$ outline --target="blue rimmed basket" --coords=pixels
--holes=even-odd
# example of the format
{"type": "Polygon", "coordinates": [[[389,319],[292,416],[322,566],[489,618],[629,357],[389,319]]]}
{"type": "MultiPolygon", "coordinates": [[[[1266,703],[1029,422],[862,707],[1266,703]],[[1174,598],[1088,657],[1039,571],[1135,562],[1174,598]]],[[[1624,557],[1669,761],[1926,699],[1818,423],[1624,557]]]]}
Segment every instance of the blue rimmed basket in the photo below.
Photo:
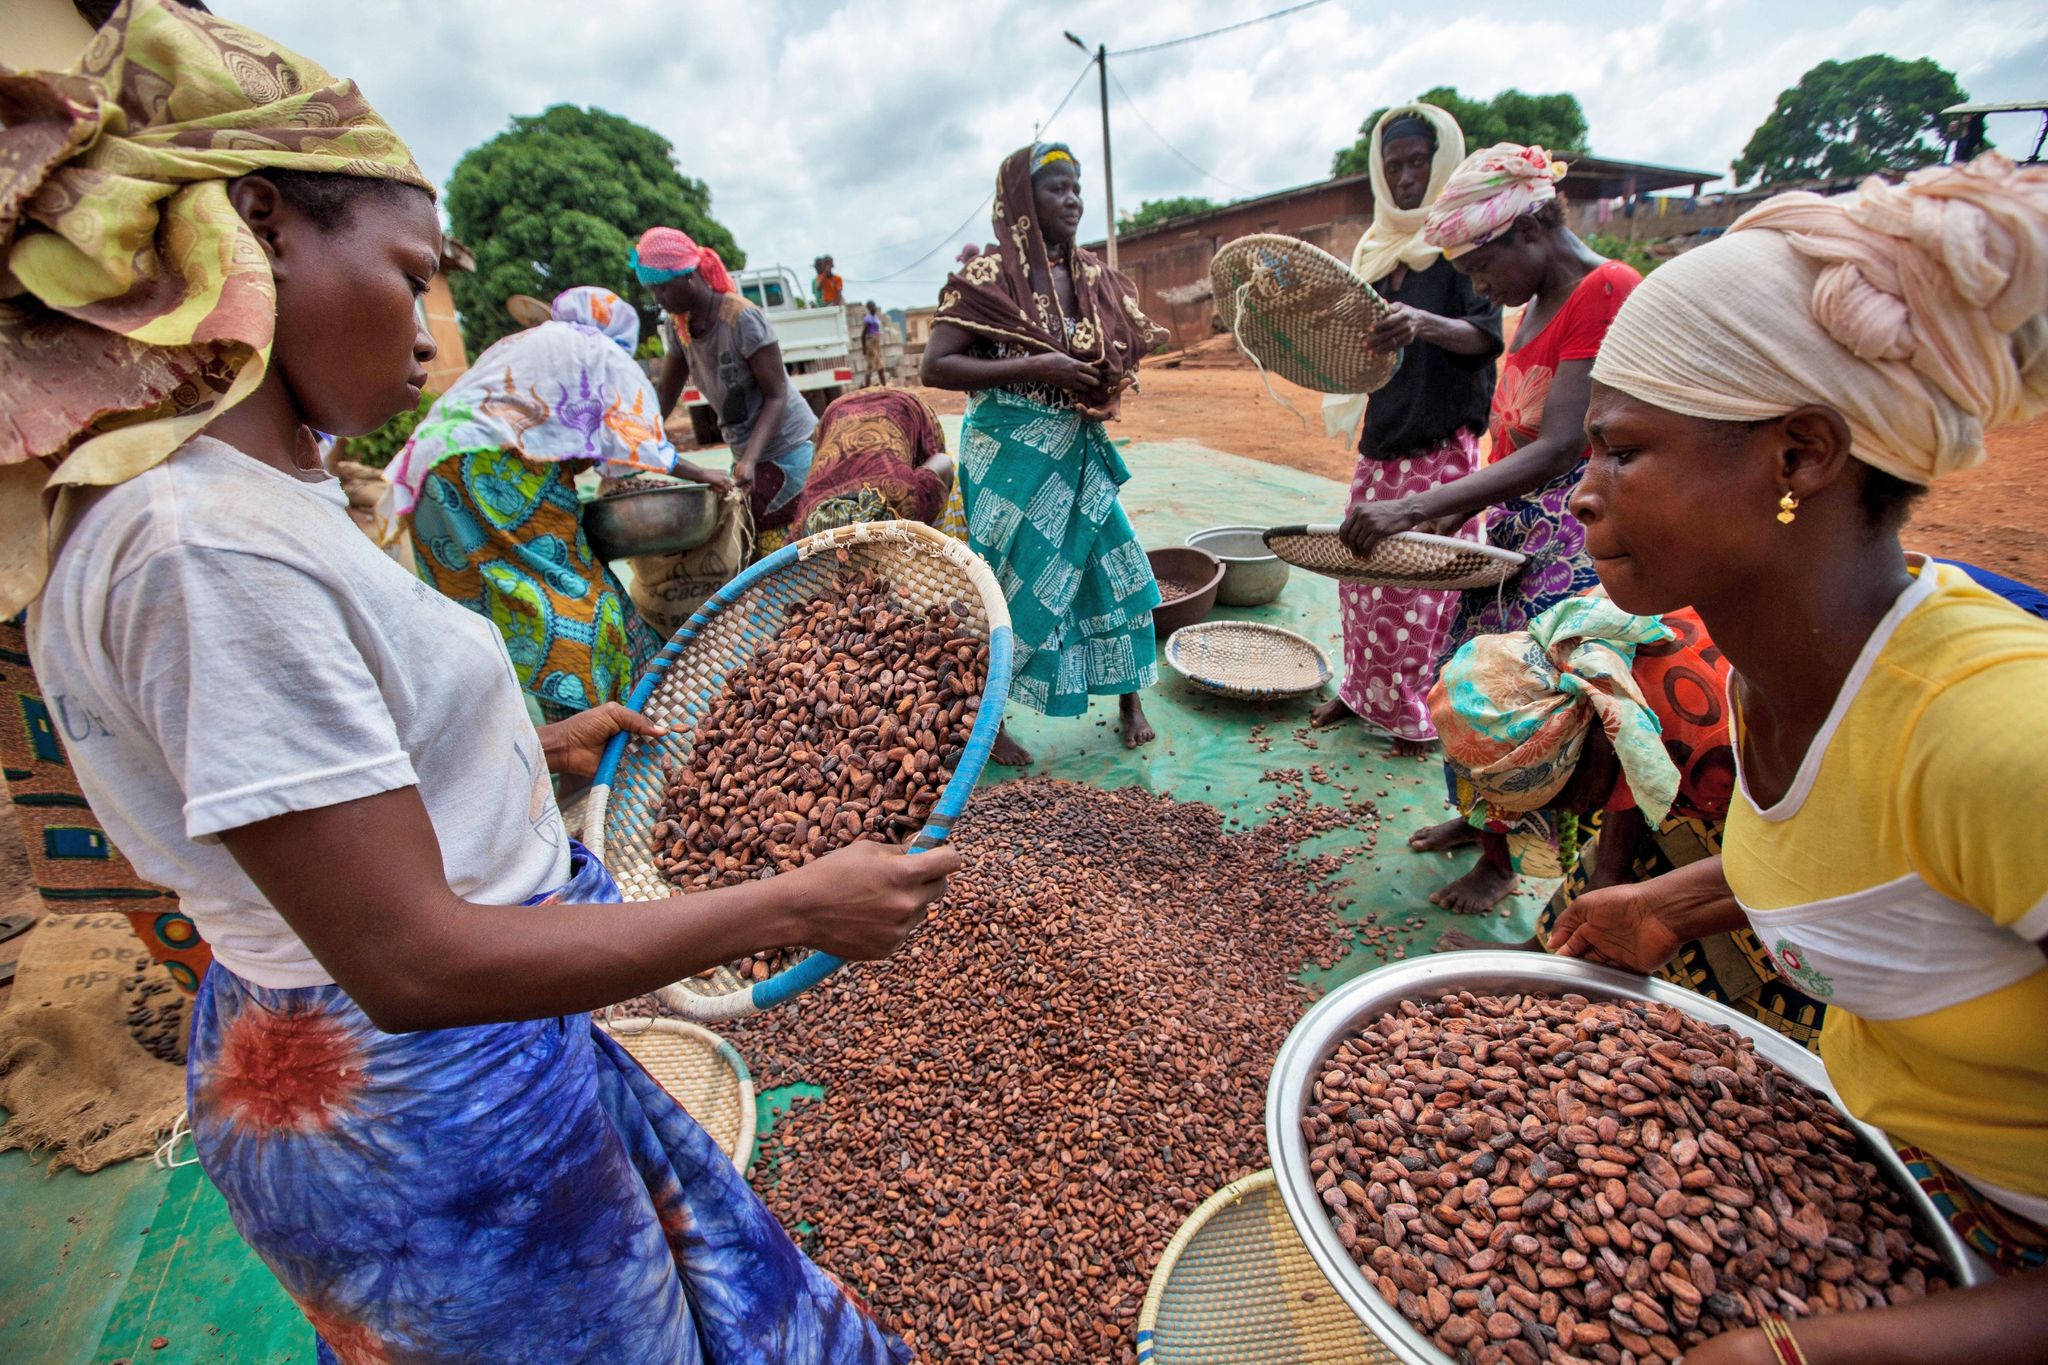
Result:
{"type": "MultiPolygon", "coordinates": [[[[906,852],[916,854],[942,844],[968,802],[1000,728],[1010,678],[1013,644],[1006,601],[990,567],[963,544],[917,522],[891,521],[854,524],[805,538],[770,554],[715,592],[656,657],[627,704],[670,728],[659,740],[615,736],[592,783],[585,824],[586,844],[616,879],[625,900],[663,900],[679,894],[655,865],[652,835],[672,772],[688,762],[699,723],[732,674],[784,628],[789,607],[825,592],[841,569],[869,570],[890,580],[897,597],[916,609],[954,601],[967,607],[967,628],[989,641],[989,671],[970,737],[953,776],[906,852]]],[[[768,980],[747,984],[727,968],[656,992],[670,1012],[705,1023],[738,1017],[782,1003],[826,978],[844,963],[834,955],[814,952],[768,980]]]]}

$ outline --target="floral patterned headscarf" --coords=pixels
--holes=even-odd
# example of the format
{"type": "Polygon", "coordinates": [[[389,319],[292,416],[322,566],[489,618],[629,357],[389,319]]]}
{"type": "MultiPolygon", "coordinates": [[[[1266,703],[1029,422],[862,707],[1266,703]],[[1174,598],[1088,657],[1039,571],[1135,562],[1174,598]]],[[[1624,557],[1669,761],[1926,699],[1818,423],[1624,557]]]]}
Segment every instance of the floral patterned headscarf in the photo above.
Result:
{"type": "Polygon", "coordinates": [[[1012,152],[1000,166],[992,216],[997,239],[994,249],[969,259],[944,285],[935,322],[951,323],[975,334],[1041,352],[1065,352],[1083,361],[1100,364],[1111,383],[1135,369],[1163,333],[1141,312],[1133,282],[1076,244],[1070,248],[1069,264],[1076,295],[1079,316],[1068,320],[1052,286],[1050,258],[1038,223],[1032,184],[1032,167],[1071,157],[1060,144],[1039,144],[1012,152]]]}
{"type": "Polygon", "coordinates": [[[1452,260],[1490,242],[1513,226],[1519,218],[1556,197],[1556,183],[1567,174],[1567,164],[1554,159],[1540,146],[1500,143],[1470,155],[1452,174],[1424,221],[1424,241],[1452,260]]]}
{"type": "Polygon", "coordinates": [[[120,483],[156,465],[258,386],[266,371],[275,320],[275,291],[266,256],[228,199],[229,179],[270,168],[382,178],[432,190],[402,142],[349,83],[248,28],[163,0],[125,0],[70,72],[0,72],[0,412],[0,615],[12,614],[41,592],[53,524],[61,528],[69,488],[120,483]]]}

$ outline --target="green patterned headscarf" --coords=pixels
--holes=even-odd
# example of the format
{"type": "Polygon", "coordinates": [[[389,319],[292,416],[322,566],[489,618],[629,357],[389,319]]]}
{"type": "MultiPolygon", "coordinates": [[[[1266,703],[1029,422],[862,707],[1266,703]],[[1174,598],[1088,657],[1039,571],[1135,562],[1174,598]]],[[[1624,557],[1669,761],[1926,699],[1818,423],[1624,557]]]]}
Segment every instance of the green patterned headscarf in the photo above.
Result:
{"type": "Polygon", "coordinates": [[[228,199],[227,181],[266,168],[392,179],[432,190],[402,142],[349,83],[245,27],[162,0],[125,0],[70,72],[0,73],[0,411],[0,614],[11,614],[36,596],[45,577],[49,526],[61,523],[68,488],[119,483],[152,467],[256,388],[265,374],[275,321],[275,291],[266,256],[228,199]]]}

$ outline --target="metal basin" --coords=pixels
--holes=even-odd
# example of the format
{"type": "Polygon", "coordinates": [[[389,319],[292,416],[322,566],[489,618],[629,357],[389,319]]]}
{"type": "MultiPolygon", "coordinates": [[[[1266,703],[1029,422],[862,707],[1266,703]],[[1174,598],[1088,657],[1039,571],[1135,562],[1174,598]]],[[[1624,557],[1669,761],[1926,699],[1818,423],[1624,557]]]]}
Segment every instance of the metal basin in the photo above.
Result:
{"type": "Polygon", "coordinates": [[[1218,526],[1199,531],[1187,538],[1186,545],[1211,553],[1224,564],[1224,575],[1215,600],[1224,606],[1247,607],[1269,604],[1279,596],[1289,577],[1290,566],[1271,552],[1263,541],[1265,527],[1245,526],[1218,526]]]}
{"type": "Polygon", "coordinates": [[[696,548],[712,538],[718,519],[718,495],[707,485],[680,482],[619,490],[597,498],[583,506],[582,527],[598,559],[608,561],[652,554],[668,554],[696,548]]]}
{"type": "MultiPolygon", "coordinates": [[[[1276,1060],[1267,1095],[1267,1141],[1280,1191],[1291,1220],[1321,1270],[1353,1311],[1408,1365],[1455,1365],[1371,1285],[1339,1241],[1315,1188],[1300,1124],[1315,1081],[1327,1059],[1349,1035],[1405,1000],[1422,1000],[1465,989],[1477,994],[1578,993],[1590,998],[1654,1002],[1674,1006],[1698,1019],[1727,1027],[1754,1040],[1758,1054],[1842,1107],[1819,1058],[1785,1037],[1719,1003],[1670,984],[1578,961],[1533,953],[1471,951],[1383,966],[1342,986],[1316,1003],[1291,1031],[1276,1060]]],[[[1955,1237],[1878,1130],[1850,1119],[1846,1121],[1863,1139],[1867,1157],[1891,1179],[1919,1220],[1923,1239],[1939,1252],[1958,1287],[1990,1282],[1993,1272],[1955,1237]]]]}

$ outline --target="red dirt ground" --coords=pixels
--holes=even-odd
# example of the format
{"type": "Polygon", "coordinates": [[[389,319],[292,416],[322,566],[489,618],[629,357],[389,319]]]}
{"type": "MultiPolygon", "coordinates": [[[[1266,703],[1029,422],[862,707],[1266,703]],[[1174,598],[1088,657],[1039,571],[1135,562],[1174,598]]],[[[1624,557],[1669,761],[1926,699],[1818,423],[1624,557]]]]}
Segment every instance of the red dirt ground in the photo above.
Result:
{"type": "MultiPolygon", "coordinates": [[[[1268,395],[1260,377],[1234,350],[1226,337],[1198,344],[1185,358],[1171,355],[1146,362],[1138,392],[1128,396],[1113,434],[1138,440],[1189,439],[1232,454],[1316,473],[1348,484],[1355,457],[1345,445],[1322,435],[1318,395],[1275,377],[1271,385],[1307,419],[1308,430],[1268,395]]],[[[2048,416],[1992,435],[1985,464],[1942,481],[1917,507],[1904,536],[1907,546],[1980,565],[2039,586],[2048,582],[2048,416]]],[[[941,414],[964,411],[964,395],[924,389],[922,393],[941,414]]]]}

